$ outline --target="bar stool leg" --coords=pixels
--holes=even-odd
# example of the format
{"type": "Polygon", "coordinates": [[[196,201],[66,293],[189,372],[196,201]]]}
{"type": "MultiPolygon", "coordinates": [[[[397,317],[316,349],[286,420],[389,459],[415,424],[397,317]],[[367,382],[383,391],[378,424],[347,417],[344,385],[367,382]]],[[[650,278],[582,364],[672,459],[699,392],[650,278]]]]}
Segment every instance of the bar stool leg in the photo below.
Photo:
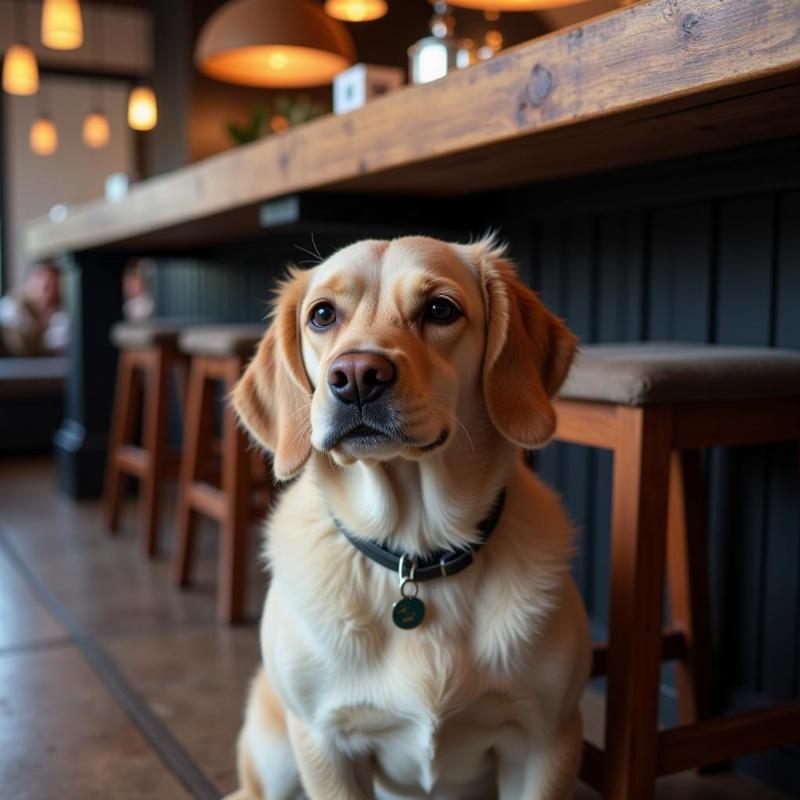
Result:
{"type": "Polygon", "coordinates": [[[117,456],[120,448],[131,440],[133,436],[137,409],[141,386],[140,376],[132,354],[124,349],[119,356],[118,375],[116,391],[113,408],[113,417],[110,436],[104,497],[104,509],[106,528],[112,532],[117,532],[119,527],[119,516],[126,483],[126,476],[118,465],[117,456]]]}
{"type": "MultiPolygon", "coordinates": [[[[226,508],[221,530],[218,581],[219,592],[218,617],[221,622],[230,624],[240,621],[244,616],[245,597],[247,538],[250,515],[250,460],[246,436],[239,426],[230,404],[226,402],[223,420],[222,486],[225,498],[226,508]]],[[[229,396],[241,374],[243,364],[235,359],[231,359],[225,386],[225,397],[229,396]]]]}
{"type": "Polygon", "coordinates": [[[691,724],[708,716],[710,696],[711,635],[706,498],[699,450],[673,452],[671,460],[670,495],[668,521],[668,562],[669,594],[672,624],[684,633],[687,649],[686,658],[678,663],[677,672],[678,704],[678,716],[680,724],[691,724]]]}
{"type": "Polygon", "coordinates": [[[207,379],[205,363],[201,357],[196,357],[191,364],[184,430],[184,443],[181,461],[172,568],[173,580],[179,587],[188,585],[195,537],[196,513],[192,507],[190,493],[193,482],[203,475],[211,437],[209,432],[213,427],[213,384],[207,379]]]}
{"type": "Polygon", "coordinates": [[[145,370],[145,424],[143,444],[148,460],[148,466],[141,480],[141,504],[140,541],[143,552],[149,557],[156,555],[161,489],[165,475],[167,398],[169,378],[169,355],[161,348],[157,348],[148,354],[145,370]]]}
{"type": "Polygon", "coordinates": [[[611,605],[608,686],[606,721],[605,800],[650,800],[654,793],[657,768],[657,741],[667,518],[671,435],[670,407],[653,406],[640,408],[617,407],[620,426],[619,442],[615,450],[613,483],[611,605]]]}

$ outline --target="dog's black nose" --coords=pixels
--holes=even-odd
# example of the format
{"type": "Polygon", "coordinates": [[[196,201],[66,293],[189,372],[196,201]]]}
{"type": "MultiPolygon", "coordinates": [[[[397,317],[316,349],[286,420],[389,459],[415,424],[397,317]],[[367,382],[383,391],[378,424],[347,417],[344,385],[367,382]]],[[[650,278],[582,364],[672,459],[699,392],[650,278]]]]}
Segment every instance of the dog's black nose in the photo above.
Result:
{"type": "Polygon", "coordinates": [[[334,396],[343,403],[361,406],[368,402],[376,400],[395,379],[396,371],[394,364],[386,358],[376,353],[367,351],[355,351],[339,356],[329,368],[327,378],[330,389],[334,396]]]}

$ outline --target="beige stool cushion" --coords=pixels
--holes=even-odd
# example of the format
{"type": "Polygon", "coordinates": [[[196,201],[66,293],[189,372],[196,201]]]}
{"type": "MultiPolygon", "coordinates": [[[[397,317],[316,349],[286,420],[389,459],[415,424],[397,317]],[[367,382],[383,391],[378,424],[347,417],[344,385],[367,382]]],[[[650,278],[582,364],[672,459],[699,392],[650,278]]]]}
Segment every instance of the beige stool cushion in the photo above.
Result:
{"type": "Polygon", "coordinates": [[[645,404],[744,399],[762,399],[794,396],[800,398],[800,352],[756,347],[745,347],[665,342],[650,342],[629,344],[587,345],[582,347],[560,392],[560,398],[589,400],[636,406],[645,404]]]}
{"type": "Polygon", "coordinates": [[[159,346],[177,346],[178,335],[182,326],[174,321],[164,320],[144,320],[135,322],[119,322],[114,324],[111,329],[111,342],[120,349],[144,349],[159,346]]]}
{"type": "Polygon", "coordinates": [[[236,355],[251,355],[266,330],[266,324],[252,325],[208,325],[190,326],[183,330],[179,337],[179,347],[185,353],[195,355],[203,355],[215,357],[224,357],[236,355]]]}

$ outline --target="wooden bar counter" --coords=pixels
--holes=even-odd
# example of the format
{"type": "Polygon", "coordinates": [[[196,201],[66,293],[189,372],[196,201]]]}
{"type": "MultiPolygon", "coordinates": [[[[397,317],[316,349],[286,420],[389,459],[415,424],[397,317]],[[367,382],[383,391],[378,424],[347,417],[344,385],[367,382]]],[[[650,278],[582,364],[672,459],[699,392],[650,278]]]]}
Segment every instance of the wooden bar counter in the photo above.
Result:
{"type": "Polygon", "coordinates": [[[791,0],[650,0],[505,51],[492,60],[430,84],[402,89],[346,116],[317,119],[283,136],[271,137],[136,186],[124,201],[113,206],[101,201],[74,208],[64,222],[35,221],[29,228],[26,245],[32,258],[97,249],[180,249],[259,233],[258,205],[266,200],[298,192],[321,190],[435,196],[460,195],[723,148],[800,133],[800,6],[791,0]]]}

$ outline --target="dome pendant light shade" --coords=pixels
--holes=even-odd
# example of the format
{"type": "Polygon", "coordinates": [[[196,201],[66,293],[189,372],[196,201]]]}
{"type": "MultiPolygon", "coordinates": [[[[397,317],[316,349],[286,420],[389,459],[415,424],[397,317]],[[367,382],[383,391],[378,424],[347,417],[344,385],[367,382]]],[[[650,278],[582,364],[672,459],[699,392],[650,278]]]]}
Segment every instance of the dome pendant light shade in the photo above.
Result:
{"type": "Polygon", "coordinates": [[[50,118],[45,116],[39,116],[33,123],[30,129],[29,138],[29,142],[30,148],[34,154],[41,156],[49,156],[56,152],[58,148],[58,134],[56,126],[50,118]]]}
{"type": "Polygon", "coordinates": [[[79,0],[44,0],[42,15],[41,32],[42,43],[49,48],[59,50],[73,50],[81,47],[83,43],[83,22],[79,0]]]}
{"type": "Polygon", "coordinates": [[[322,8],[309,0],[229,0],[211,16],[202,29],[195,48],[195,63],[202,72],[211,77],[226,82],[259,87],[308,87],[329,84],[336,74],[351,65],[355,59],[355,47],[346,26],[327,16],[322,8]]]}
{"type": "Polygon", "coordinates": [[[449,5],[485,11],[533,11],[557,8],[572,5],[577,5],[588,0],[448,0],[449,5]]]}
{"type": "Polygon", "coordinates": [[[109,122],[106,116],[99,112],[94,112],[85,117],[83,124],[82,137],[85,145],[93,149],[100,149],[105,147],[108,143],[110,139],[110,129],[109,122]]]}
{"type": "Polygon", "coordinates": [[[39,85],[39,76],[37,60],[32,49],[26,45],[20,44],[14,44],[8,48],[4,57],[2,79],[3,89],[10,94],[19,95],[31,95],[37,92],[39,85]]]}
{"type": "Polygon", "coordinates": [[[133,89],[129,97],[128,110],[128,123],[133,130],[146,131],[156,128],[157,120],[157,102],[153,90],[148,87],[139,86],[133,89]]]}
{"type": "Polygon", "coordinates": [[[332,17],[349,22],[364,22],[373,20],[383,17],[388,11],[386,0],[326,0],[324,8],[327,14],[332,17]]]}

